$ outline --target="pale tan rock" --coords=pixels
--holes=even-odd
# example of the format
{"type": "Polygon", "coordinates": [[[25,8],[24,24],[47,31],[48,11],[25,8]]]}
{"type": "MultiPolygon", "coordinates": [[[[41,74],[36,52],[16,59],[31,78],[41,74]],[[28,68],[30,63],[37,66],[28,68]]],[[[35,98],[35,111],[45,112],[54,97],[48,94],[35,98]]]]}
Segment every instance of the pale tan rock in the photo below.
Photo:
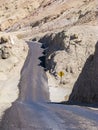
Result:
{"type": "MultiPolygon", "coordinates": [[[[0,59],[0,120],[1,118],[4,113],[4,111],[10,107],[11,107],[13,101],[14,102],[18,97],[19,92],[18,85],[19,83],[21,70],[25,61],[28,51],[28,47],[24,40],[20,40],[16,38],[16,36],[12,35],[15,44],[13,45],[10,40],[8,35],[4,33],[2,37],[6,36],[8,38],[8,42],[4,44],[3,43],[4,51],[6,54],[10,48],[10,57],[8,58],[2,57],[5,59],[0,59]],[[24,49],[25,47],[25,51],[24,49]]],[[[9,34],[10,36],[11,38],[11,34],[9,34]]]]}
{"type": "MultiPolygon", "coordinates": [[[[89,56],[94,54],[95,48],[96,43],[98,38],[97,31],[98,33],[98,27],[90,26],[86,26],[86,25],[84,26],[76,26],[71,28],[66,31],[60,32],[62,33],[55,34],[54,38],[52,40],[49,36],[49,53],[47,59],[47,66],[49,70],[48,75],[50,77],[53,79],[54,83],[52,85],[52,83],[49,79],[50,86],[55,87],[61,87],[66,88],[64,89],[69,92],[66,94],[65,92],[65,100],[68,100],[76,82],[81,73],[86,61],[89,56]],[[62,83],[60,83],[60,79],[61,80],[58,74],[61,70],[62,71],[64,72],[64,76],[62,78],[62,83]]],[[[89,82],[87,87],[87,84],[86,87],[86,91],[80,84],[79,90],[80,90],[80,94],[79,93],[75,94],[78,95],[76,99],[79,101],[83,101],[82,98],[83,93],[85,93],[86,96],[87,94],[87,100],[89,103],[92,99],[92,97],[86,93],[92,93],[92,92],[89,88],[89,82]],[[81,98],[78,98],[79,96],[80,95],[81,98]]],[[[94,86],[92,84],[91,88],[93,89],[94,86]]],[[[95,86],[95,87],[97,91],[97,86],[95,86]]],[[[83,83],[79,83],[81,84],[83,83]]],[[[95,100],[97,100],[96,98],[95,100]]]]}

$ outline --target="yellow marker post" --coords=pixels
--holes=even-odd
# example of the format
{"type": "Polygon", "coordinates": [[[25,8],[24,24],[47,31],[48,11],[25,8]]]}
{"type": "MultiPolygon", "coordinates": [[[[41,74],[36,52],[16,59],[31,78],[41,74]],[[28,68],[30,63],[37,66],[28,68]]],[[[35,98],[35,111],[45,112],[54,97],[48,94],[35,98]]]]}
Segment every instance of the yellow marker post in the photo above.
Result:
{"type": "Polygon", "coordinates": [[[62,83],[62,77],[64,76],[64,72],[63,71],[59,71],[61,72],[58,72],[58,74],[61,78],[60,83],[62,83]]]}

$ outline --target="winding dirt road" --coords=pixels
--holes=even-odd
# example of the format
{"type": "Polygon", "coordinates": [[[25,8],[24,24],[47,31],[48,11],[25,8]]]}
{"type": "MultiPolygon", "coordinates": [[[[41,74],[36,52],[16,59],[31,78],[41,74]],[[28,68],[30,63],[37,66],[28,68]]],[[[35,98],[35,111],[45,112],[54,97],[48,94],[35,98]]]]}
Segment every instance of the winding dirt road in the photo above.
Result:
{"type": "Polygon", "coordinates": [[[91,110],[87,108],[73,105],[65,105],[50,103],[49,98],[49,94],[47,80],[45,73],[42,67],[38,65],[40,64],[40,62],[39,57],[42,56],[43,49],[41,48],[41,44],[39,43],[33,42],[29,42],[28,44],[29,48],[29,52],[21,73],[21,77],[19,86],[20,88],[20,95],[18,100],[14,103],[13,104],[11,108],[6,111],[1,123],[0,124],[0,130],[98,130],[98,111],[91,110]]]}

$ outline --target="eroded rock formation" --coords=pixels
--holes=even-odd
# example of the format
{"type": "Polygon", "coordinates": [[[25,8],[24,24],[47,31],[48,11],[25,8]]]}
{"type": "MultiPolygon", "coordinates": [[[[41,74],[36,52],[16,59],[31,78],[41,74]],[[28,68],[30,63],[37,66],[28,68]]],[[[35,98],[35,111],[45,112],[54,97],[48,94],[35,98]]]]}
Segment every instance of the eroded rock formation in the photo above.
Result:
{"type": "Polygon", "coordinates": [[[98,42],[97,42],[95,47],[95,51],[94,54],[90,55],[87,59],[82,70],[82,71],[79,76],[75,84],[74,85],[72,93],[70,97],[70,101],[86,102],[93,103],[97,103],[98,101],[98,42]]]}
{"type": "Polygon", "coordinates": [[[97,68],[97,62],[95,61],[93,62],[96,62],[94,66],[89,68],[90,64],[93,64],[92,60],[93,58],[92,54],[93,55],[96,57],[98,56],[93,52],[95,51],[97,54],[97,49],[96,52],[95,50],[95,46],[98,38],[97,31],[98,33],[98,28],[97,28],[93,26],[88,26],[84,25],[86,26],[75,26],[71,28],[66,31],[63,31],[56,34],[52,33],[54,34],[47,35],[40,39],[45,44],[48,49],[47,50],[47,56],[46,60],[47,68],[49,71],[47,71],[47,74],[49,78],[49,84],[50,86],[59,87],[64,87],[66,91],[65,98],[66,101],[69,100],[69,96],[71,100],[85,102],[98,101],[97,96],[94,96],[97,98],[92,99],[92,95],[93,97],[94,95],[95,90],[97,90],[97,85],[94,84],[90,85],[92,80],[94,79],[93,75],[90,74],[95,72],[89,70],[91,69],[97,68]],[[64,72],[64,76],[62,78],[62,83],[60,83],[60,78],[58,74],[61,70],[62,71],[64,72]],[[84,69],[85,63],[86,65],[86,59],[88,62],[88,66],[87,64],[86,69],[84,69]],[[84,76],[84,78],[82,74],[81,82],[80,79],[81,75],[80,77],[82,70],[83,72],[84,76]],[[70,97],[70,94],[75,96],[72,96],[70,97]],[[93,87],[95,89],[92,91],[93,87]],[[86,77],[90,77],[91,78],[86,78],[86,77]],[[85,94],[85,98],[84,100],[84,96],[85,94]],[[87,76],[86,74],[87,72],[87,76]],[[86,86],[85,84],[86,82],[86,86]]]}

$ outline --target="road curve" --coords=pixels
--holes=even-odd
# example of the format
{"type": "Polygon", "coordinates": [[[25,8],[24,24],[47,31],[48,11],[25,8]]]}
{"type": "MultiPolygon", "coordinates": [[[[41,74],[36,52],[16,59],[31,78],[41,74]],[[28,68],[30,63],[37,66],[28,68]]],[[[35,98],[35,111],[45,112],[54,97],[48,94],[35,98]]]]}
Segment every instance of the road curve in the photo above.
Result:
{"type": "Polygon", "coordinates": [[[40,62],[38,58],[42,55],[43,49],[41,48],[41,44],[36,42],[30,42],[28,43],[29,49],[28,55],[22,70],[21,73],[21,77],[19,86],[20,90],[20,95],[17,101],[13,103],[12,107],[6,111],[1,123],[0,124],[0,130],[98,130],[98,124],[97,126],[98,118],[98,111],[91,110],[87,108],[73,105],[66,105],[56,104],[50,103],[49,98],[47,79],[44,71],[42,67],[38,65],[40,64],[40,62]]]}

